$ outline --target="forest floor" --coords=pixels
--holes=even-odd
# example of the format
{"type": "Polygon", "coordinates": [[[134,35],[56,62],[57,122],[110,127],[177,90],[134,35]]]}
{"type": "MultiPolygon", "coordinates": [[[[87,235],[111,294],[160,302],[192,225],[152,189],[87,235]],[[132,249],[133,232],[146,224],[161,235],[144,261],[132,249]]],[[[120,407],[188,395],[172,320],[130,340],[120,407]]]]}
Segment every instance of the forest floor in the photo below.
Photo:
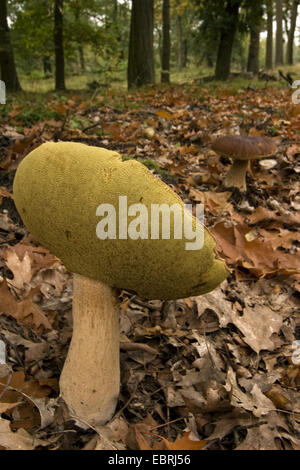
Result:
{"type": "Polygon", "coordinates": [[[300,214],[300,106],[292,103],[292,91],[283,81],[280,87],[238,87],[233,84],[218,88],[191,83],[187,85],[149,88],[134,93],[112,90],[40,95],[28,94],[15,97],[0,109],[0,274],[0,353],[6,347],[6,365],[2,354],[0,361],[0,449],[174,449],[178,450],[283,449],[300,449],[300,354],[292,344],[300,338],[300,214]],[[147,301],[124,291],[120,292],[121,390],[116,416],[106,426],[78,428],[59,398],[58,382],[72,333],[72,275],[27,233],[14,207],[12,192],[14,173],[22,158],[41,143],[54,140],[82,142],[119,151],[126,158],[137,158],[181,196],[184,202],[202,202],[205,206],[205,222],[217,240],[218,250],[231,269],[231,275],[220,287],[207,295],[169,302],[147,301]],[[271,136],[276,140],[279,149],[266,163],[254,162],[247,177],[247,193],[241,193],[237,188],[224,188],[223,181],[231,161],[215,154],[210,147],[212,138],[226,133],[271,136]]]}
{"type": "MultiPolygon", "coordinates": [[[[127,90],[127,71],[126,64],[123,64],[115,70],[105,70],[105,67],[99,67],[98,71],[92,70],[81,73],[77,71],[70,72],[66,77],[66,86],[68,90],[77,90],[83,92],[89,88],[90,84],[97,82],[103,87],[102,92],[109,88],[114,88],[125,91],[127,90]]],[[[180,70],[175,67],[171,69],[170,76],[171,83],[183,85],[184,84],[202,80],[206,77],[213,77],[214,73],[214,69],[201,64],[189,63],[188,66],[180,70]]],[[[54,85],[53,77],[45,78],[41,72],[25,75],[21,75],[20,79],[23,90],[27,93],[43,94],[52,92],[54,85]]],[[[251,87],[260,88],[265,87],[265,82],[250,74],[245,78],[248,74],[241,72],[240,68],[232,68],[232,73],[241,76],[235,78],[233,84],[233,88],[251,87]]],[[[269,75],[279,79],[279,70],[290,74],[296,79],[300,74],[300,63],[292,65],[283,65],[273,70],[269,75]]],[[[230,82],[218,83],[213,82],[211,87],[228,88],[230,82]]],[[[272,80],[272,87],[282,87],[283,82],[278,80],[272,80]]],[[[160,81],[159,73],[156,73],[156,82],[160,81]]],[[[159,69],[159,64],[157,64],[156,69],[159,69]]]]}

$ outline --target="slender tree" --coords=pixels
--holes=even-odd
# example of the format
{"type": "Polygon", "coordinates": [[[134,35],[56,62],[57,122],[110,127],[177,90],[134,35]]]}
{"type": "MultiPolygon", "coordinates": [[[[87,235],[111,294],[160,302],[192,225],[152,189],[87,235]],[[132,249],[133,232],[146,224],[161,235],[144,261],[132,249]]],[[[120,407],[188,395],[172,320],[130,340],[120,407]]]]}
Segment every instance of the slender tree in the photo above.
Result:
{"type": "Polygon", "coordinates": [[[161,83],[170,83],[170,7],[169,0],[163,0],[163,27],[162,56],[162,60],[161,83]]]}
{"type": "Polygon", "coordinates": [[[64,57],[63,34],[63,0],[55,0],[54,9],[54,36],[55,58],[55,90],[65,90],[65,62],[64,57]]]}
{"type": "Polygon", "coordinates": [[[7,91],[20,91],[21,87],[19,81],[15,64],[14,55],[12,45],[10,39],[10,33],[8,25],[7,16],[7,0],[0,0],[0,58],[1,78],[5,83],[7,91]]]}
{"type": "Polygon", "coordinates": [[[250,35],[250,41],[248,58],[247,71],[257,75],[259,71],[259,57],[260,35],[262,25],[262,21],[263,11],[261,0],[253,0],[251,6],[251,10],[249,15],[250,35]]]}
{"type": "Polygon", "coordinates": [[[180,71],[184,66],[184,45],[183,36],[182,21],[182,17],[178,12],[177,17],[177,47],[178,67],[180,71]]]}
{"type": "Polygon", "coordinates": [[[288,35],[287,52],[287,63],[291,65],[293,64],[294,41],[295,32],[297,20],[298,8],[300,1],[298,0],[293,0],[291,11],[291,14],[290,27],[288,35]]]}
{"type": "Polygon", "coordinates": [[[154,68],[153,32],[154,12],[154,0],[132,0],[131,22],[129,47],[128,68],[128,89],[136,86],[139,87],[148,84],[154,83],[155,79],[154,68]]]}
{"type": "Polygon", "coordinates": [[[255,27],[251,28],[250,35],[250,41],[248,57],[247,70],[249,72],[251,72],[256,75],[259,71],[259,57],[260,35],[260,31],[258,25],[255,27]]]}
{"type": "Polygon", "coordinates": [[[272,70],[273,68],[273,0],[266,0],[267,12],[267,31],[266,50],[266,54],[265,65],[267,70],[272,70]]]}
{"type": "Polygon", "coordinates": [[[231,59],[234,40],[237,29],[239,17],[239,9],[241,4],[241,0],[227,0],[225,7],[223,20],[220,32],[220,38],[217,57],[215,73],[215,78],[218,80],[227,80],[229,76],[231,63],[231,59]]]}
{"type": "MultiPolygon", "coordinates": [[[[84,50],[82,45],[83,44],[79,42],[78,45],[78,49],[80,66],[81,72],[84,73],[85,71],[85,61],[84,50]]],[[[76,5],[75,3],[75,19],[76,23],[79,23],[80,21],[81,5],[79,1],[76,5]]]]}
{"type": "Polygon", "coordinates": [[[276,42],[275,61],[275,65],[282,65],[283,63],[283,7],[282,0],[276,0],[276,42]]]}

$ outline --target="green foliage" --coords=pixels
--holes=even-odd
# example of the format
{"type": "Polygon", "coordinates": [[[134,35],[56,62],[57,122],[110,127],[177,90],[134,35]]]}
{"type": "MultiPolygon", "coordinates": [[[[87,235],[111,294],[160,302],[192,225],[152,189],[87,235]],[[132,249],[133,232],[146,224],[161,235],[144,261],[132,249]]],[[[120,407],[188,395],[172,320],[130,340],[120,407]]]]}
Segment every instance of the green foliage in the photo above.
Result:
{"type": "MultiPolygon", "coordinates": [[[[102,0],[64,0],[64,44],[67,73],[75,74],[81,72],[86,68],[90,71],[101,71],[109,81],[111,72],[116,72],[127,55],[127,48],[130,18],[130,7],[129,2],[118,3],[117,0],[110,2],[102,0]]],[[[12,40],[17,64],[23,74],[35,78],[46,75],[46,69],[43,70],[43,63],[47,60],[50,70],[47,74],[53,75],[54,61],[53,28],[54,24],[53,12],[54,0],[16,0],[9,2],[9,18],[12,40]]]]}
{"type": "Polygon", "coordinates": [[[33,108],[29,107],[21,112],[15,117],[15,121],[19,123],[24,127],[29,127],[41,121],[45,121],[49,119],[60,120],[61,116],[58,113],[48,110],[41,106],[37,106],[33,108]]]}
{"type": "MultiPolygon", "coordinates": [[[[215,62],[219,41],[221,29],[230,25],[230,19],[226,13],[227,0],[211,0],[208,2],[204,0],[193,0],[193,2],[198,20],[198,25],[192,30],[193,44],[194,51],[202,63],[205,58],[207,65],[211,65],[215,62]]],[[[248,34],[252,25],[262,22],[262,17],[265,8],[264,3],[256,0],[231,0],[231,4],[235,1],[240,5],[239,20],[238,27],[233,50],[232,63],[241,70],[245,69],[248,51],[248,34]]]]}

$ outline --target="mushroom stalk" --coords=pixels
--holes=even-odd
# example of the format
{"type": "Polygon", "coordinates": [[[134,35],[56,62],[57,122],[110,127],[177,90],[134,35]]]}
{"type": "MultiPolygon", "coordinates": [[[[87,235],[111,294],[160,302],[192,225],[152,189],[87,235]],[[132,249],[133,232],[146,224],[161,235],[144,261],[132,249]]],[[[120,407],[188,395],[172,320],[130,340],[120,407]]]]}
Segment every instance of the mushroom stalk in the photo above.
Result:
{"type": "Polygon", "coordinates": [[[60,379],[60,394],[68,406],[72,415],[84,424],[97,425],[103,424],[110,420],[115,410],[118,399],[120,384],[119,345],[119,322],[116,296],[111,288],[105,284],[74,273],[73,312],[73,335],[67,356],[60,379]]]}
{"type": "Polygon", "coordinates": [[[228,187],[237,187],[243,190],[246,190],[246,175],[248,167],[249,161],[250,160],[235,160],[232,165],[227,174],[225,178],[225,186],[228,187]]]}

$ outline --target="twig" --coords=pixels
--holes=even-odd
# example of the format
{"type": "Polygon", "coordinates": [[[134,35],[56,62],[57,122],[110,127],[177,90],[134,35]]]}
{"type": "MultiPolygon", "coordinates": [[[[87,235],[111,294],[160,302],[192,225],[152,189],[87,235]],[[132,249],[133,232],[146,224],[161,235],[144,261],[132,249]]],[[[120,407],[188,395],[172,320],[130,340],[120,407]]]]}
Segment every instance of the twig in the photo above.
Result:
{"type": "Polygon", "coordinates": [[[82,130],[82,132],[86,133],[85,132],[94,128],[102,124],[100,122],[96,122],[98,123],[94,123],[93,125],[88,126],[82,130]]]}
{"type": "Polygon", "coordinates": [[[184,417],[180,417],[180,418],[175,419],[171,421],[169,421],[163,424],[150,428],[150,432],[155,429],[157,429],[163,427],[167,425],[174,424],[172,423],[182,420],[186,419],[184,417]]]}

